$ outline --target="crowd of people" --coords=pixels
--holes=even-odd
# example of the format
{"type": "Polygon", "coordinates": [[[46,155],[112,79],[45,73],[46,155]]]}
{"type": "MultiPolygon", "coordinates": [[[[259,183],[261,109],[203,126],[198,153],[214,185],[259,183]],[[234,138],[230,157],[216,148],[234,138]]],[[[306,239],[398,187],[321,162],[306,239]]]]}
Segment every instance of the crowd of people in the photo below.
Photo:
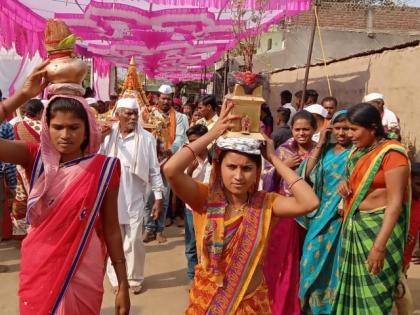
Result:
{"type": "MultiPolygon", "coordinates": [[[[359,104],[343,106],[331,95],[318,102],[318,91],[281,92],[278,106],[261,105],[261,128],[265,141],[242,137],[233,138],[223,136],[241,118],[231,113],[235,105],[227,95],[221,105],[213,95],[205,95],[183,105],[169,85],[162,85],[151,108],[141,109],[136,99],[111,96],[108,102],[97,101],[90,92],[86,96],[57,95],[43,101],[36,98],[48,83],[45,76],[46,62],[36,68],[18,92],[3,101],[0,106],[0,165],[4,184],[1,189],[0,240],[14,237],[22,240],[19,300],[21,314],[99,314],[103,295],[103,281],[105,272],[116,296],[116,314],[128,314],[130,307],[129,292],[140,294],[143,288],[146,249],[144,243],[155,241],[165,243],[164,229],[174,220],[185,229],[185,250],[187,275],[191,282],[187,314],[390,314],[394,303],[400,314],[411,314],[412,302],[406,280],[406,273],[413,255],[419,257],[420,201],[420,164],[410,160],[406,149],[401,143],[399,118],[385,106],[385,97],[379,93],[367,94],[359,104]],[[144,110],[158,118],[159,128],[144,127],[144,110]]],[[[0,266],[0,272],[7,272],[7,266],[0,266]]]]}

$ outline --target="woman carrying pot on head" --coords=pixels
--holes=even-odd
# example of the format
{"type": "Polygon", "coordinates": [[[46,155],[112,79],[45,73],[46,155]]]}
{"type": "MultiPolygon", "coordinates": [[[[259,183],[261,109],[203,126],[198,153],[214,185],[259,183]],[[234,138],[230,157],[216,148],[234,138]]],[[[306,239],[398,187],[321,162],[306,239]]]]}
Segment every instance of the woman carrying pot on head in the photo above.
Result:
{"type": "Polygon", "coordinates": [[[318,206],[318,199],[308,184],[277,157],[271,141],[267,138],[267,144],[264,148],[259,141],[241,138],[223,138],[224,131],[233,126],[233,120],[240,117],[230,115],[234,103],[225,101],[218,121],[212,130],[175,154],[164,166],[165,175],[177,195],[193,209],[194,223],[198,241],[197,250],[200,262],[196,269],[196,273],[190,295],[190,303],[185,314],[271,314],[266,283],[262,270],[262,264],[273,217],[292,217],[308,213],[318,206]],[[258,190],[258,186],[261,169],[261,151],[267,160],[271,162],[279,174],[288,184],[290,189],[294,194],[294,198],[258,190]],[[208,145],[216,140],[216,158],[214,158],[210,184],[206,185],[195,181],[183,173],[201,151],[205,150],[208,145]]]}
{"type": "Polygon", "coordinates": [[[338,212],[342,207],[342,198],[337,190],[337,186],[346,176],[346,165],[351,148],[351,140],[348,134],[349,129],[346,114],[348,110],[342,110],[335,113],[331,120],[329,128],[322,131],[318,145],[303,163],[303,171],[308,181],[312,183],[314,189],[320,201],[320,207],[315,211],[305,216],[297,218],[298,223],[307,230],[300,264],[300,284],[299,293],[303,314],[331,314],[338,283],[339,265],[338,260],[341,249],[341,224],[342,218],[338,212]]]}
{"type": "MultiPolygon", "coordinates": [[[[102,302],[105,261],[106,253],[110,256],[118,276],[119,286],[115,304],[116,314],[128,314],[130,306],[124,256],[117,214],[117,199],[120,169],[118,160],[98,154],[101,137],[97,123],[85,100],[79,96],[58,95],[51,98],[42,118],[41,144],[28,142],[0,140],[0,160],[10,163],[18,164],[24,167],[30,179],[27,216],[30,226],[27,236],[22,244],[21,268],[19,290],[20,314],[42,315],[47,314],[99,314],[102,302]]],[[[38,66],[28,78],[20,91],[0,105],[0,121],[42,90],[47,84],[45,78],[47,61],[38,66]]]]}
{"type": "MultiPolygon", "coordinates": [[[[294,218],[281,218],[274,223],[264,265],[264,272],[266,276],[271,302],[272,300],[272,311],[274,315],[284,314],[297,315],[301,315],[301,307],[299,297],[299,266],[305,234],[305,230],[296,222],[294,218]]],[[[316,130],[317,125],[314,116],[308,112],[303,110],[296,113],[291,122],[293,137],[277,148],[276,153],[279,159],[292,169],[301,174],[300,167],[303,160],[309,156],[317,144],[312,141],[312,137],[316,130]]],[[[288,185],[284,178],[275,172],[271,166],[263,176],[263,186],[266,191],[273,191],[285,196],[292,196],[293,192],[288,189],[288,185]]]]}
{"type": "Polygon", "coordinates": [[[341,182],[337,188],[342,197],[345,198],[342,239],[342,249],[340,257],[340,274],[338,288],[332,311],[333,314],[390,314],[394,298],[394,293],[403,264],[403,252],[407,238],[411,197],[409,182],[409,162],[406,150],[397,140],[387,140],[381,121],[381,116],[378,110],[370,104],[362,103],[351,108],[347,115],[349,123],[349,134],[355,147],[350,154],[349,160],[347,164],[347,180],[341,182]]]}

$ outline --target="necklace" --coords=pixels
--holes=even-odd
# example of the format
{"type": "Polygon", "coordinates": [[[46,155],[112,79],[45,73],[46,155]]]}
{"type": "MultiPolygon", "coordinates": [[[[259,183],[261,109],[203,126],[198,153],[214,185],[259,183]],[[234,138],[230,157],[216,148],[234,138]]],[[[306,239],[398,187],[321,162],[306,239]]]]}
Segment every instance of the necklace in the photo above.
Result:
{"type": "Polygon", "coordinates": [[[231,207],[233,206],[228,202],[227,204],[227,208],[231,211],[229,212],[236,213],[242,213],[249,205],[249,197],[248,195],[247,201],[239,207],[235,208],[231,207]]]}
{"type": "Polygon", "coordinates": [[[247,205],[247,203],[243,204],[243,205],[239,207],[234,209],[235,208],[231,208],[231,205],[228,205],[228,209],[230,209],[230,212],[235,213],[242,213],[245,209],[247,205]]]}

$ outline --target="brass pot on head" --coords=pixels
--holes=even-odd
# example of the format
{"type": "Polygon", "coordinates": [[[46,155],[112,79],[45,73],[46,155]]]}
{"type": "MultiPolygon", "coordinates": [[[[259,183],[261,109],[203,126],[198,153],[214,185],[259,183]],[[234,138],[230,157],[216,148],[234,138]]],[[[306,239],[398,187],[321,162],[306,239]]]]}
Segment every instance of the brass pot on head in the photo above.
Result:
{"type": "Polygon", "coordinates": [[[56,83],[72,83],[81,85],[87,73],[87,64],[80,59],[76,57],[68,56],[64,56],[66,57],[53,58],[46,68],[47,74],[47,78],[48,82],[55,84],[56,83]]]}

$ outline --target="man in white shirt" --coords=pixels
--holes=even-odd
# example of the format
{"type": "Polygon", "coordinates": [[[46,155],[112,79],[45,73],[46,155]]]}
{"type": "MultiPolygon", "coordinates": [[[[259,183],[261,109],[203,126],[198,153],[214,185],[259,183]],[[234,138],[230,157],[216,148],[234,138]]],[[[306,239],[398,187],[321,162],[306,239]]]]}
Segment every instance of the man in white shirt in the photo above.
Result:
{"type": "MultiPolygon", "coordinates": [[[[196,247],[196,241],[193,221],[192,208],[186,203],[185,210],[185,253],[187,260],[187,275],[190,280],[193,280],[195,273],[195,266],[198,262],[196,247]]],[[[197,160],[195,161],[187,168],[186,173],[197,181],[208,184],[210,178],[211,166],[208,160],[208,150],[205,150],[197,155],[197,160]]],[[[190,144],[208,132],[208,128],[200,123],[191,127],[187,131],[187,136],[190,144]]]]}
{"type": "MultiPolygon", "coordinates": [[[[138,105],[136,99],[127,98],[118,100],[116,110],[116,118],[120,121],[113,126],[109,135],[107,135],[101,148],[101,153],[119,158],[121,165],[121,179],[118,197],[118,215],[123,241],[123,245],[127,266],[127,275],[131,291],[135,294],[140,294],[144,277],[145,248],[143,243],[142,230],[147,186],[151,185],[155,198],[152,215],[155,219],[159,216],[162,206],[162,194],[164,190],[156,149],[156,140],[151,134],[142,128],[139,122],[138,105]]],[[[113,289],[117,287],[117,278],[110,261],[108,260],[107,273],[113,289]]]]}
{"type": "Polygon", "coordinates": [[[377,108],[381,114],[382,120],[382,124],[386,132],[393,132],[399,135],[400,133],[400,127],[399,120],[395,113],[390,110],[385,106],[384,99],[384,95],[379,93],[370,93],[363,98],[363,102],[369,103],[377,108]]]}
{"type": "Polygon", "coordinates": [[[206,95],[198,102],[198,106],[197,108],[200,113],[203,117],[203,118],[197,121],[197,124],[201,124],[205,126],[210,130],[211,130],[219,118],[216,112],[218,105],[215,97],[214,96],[209,94],[210,95],[206,95]]]}

